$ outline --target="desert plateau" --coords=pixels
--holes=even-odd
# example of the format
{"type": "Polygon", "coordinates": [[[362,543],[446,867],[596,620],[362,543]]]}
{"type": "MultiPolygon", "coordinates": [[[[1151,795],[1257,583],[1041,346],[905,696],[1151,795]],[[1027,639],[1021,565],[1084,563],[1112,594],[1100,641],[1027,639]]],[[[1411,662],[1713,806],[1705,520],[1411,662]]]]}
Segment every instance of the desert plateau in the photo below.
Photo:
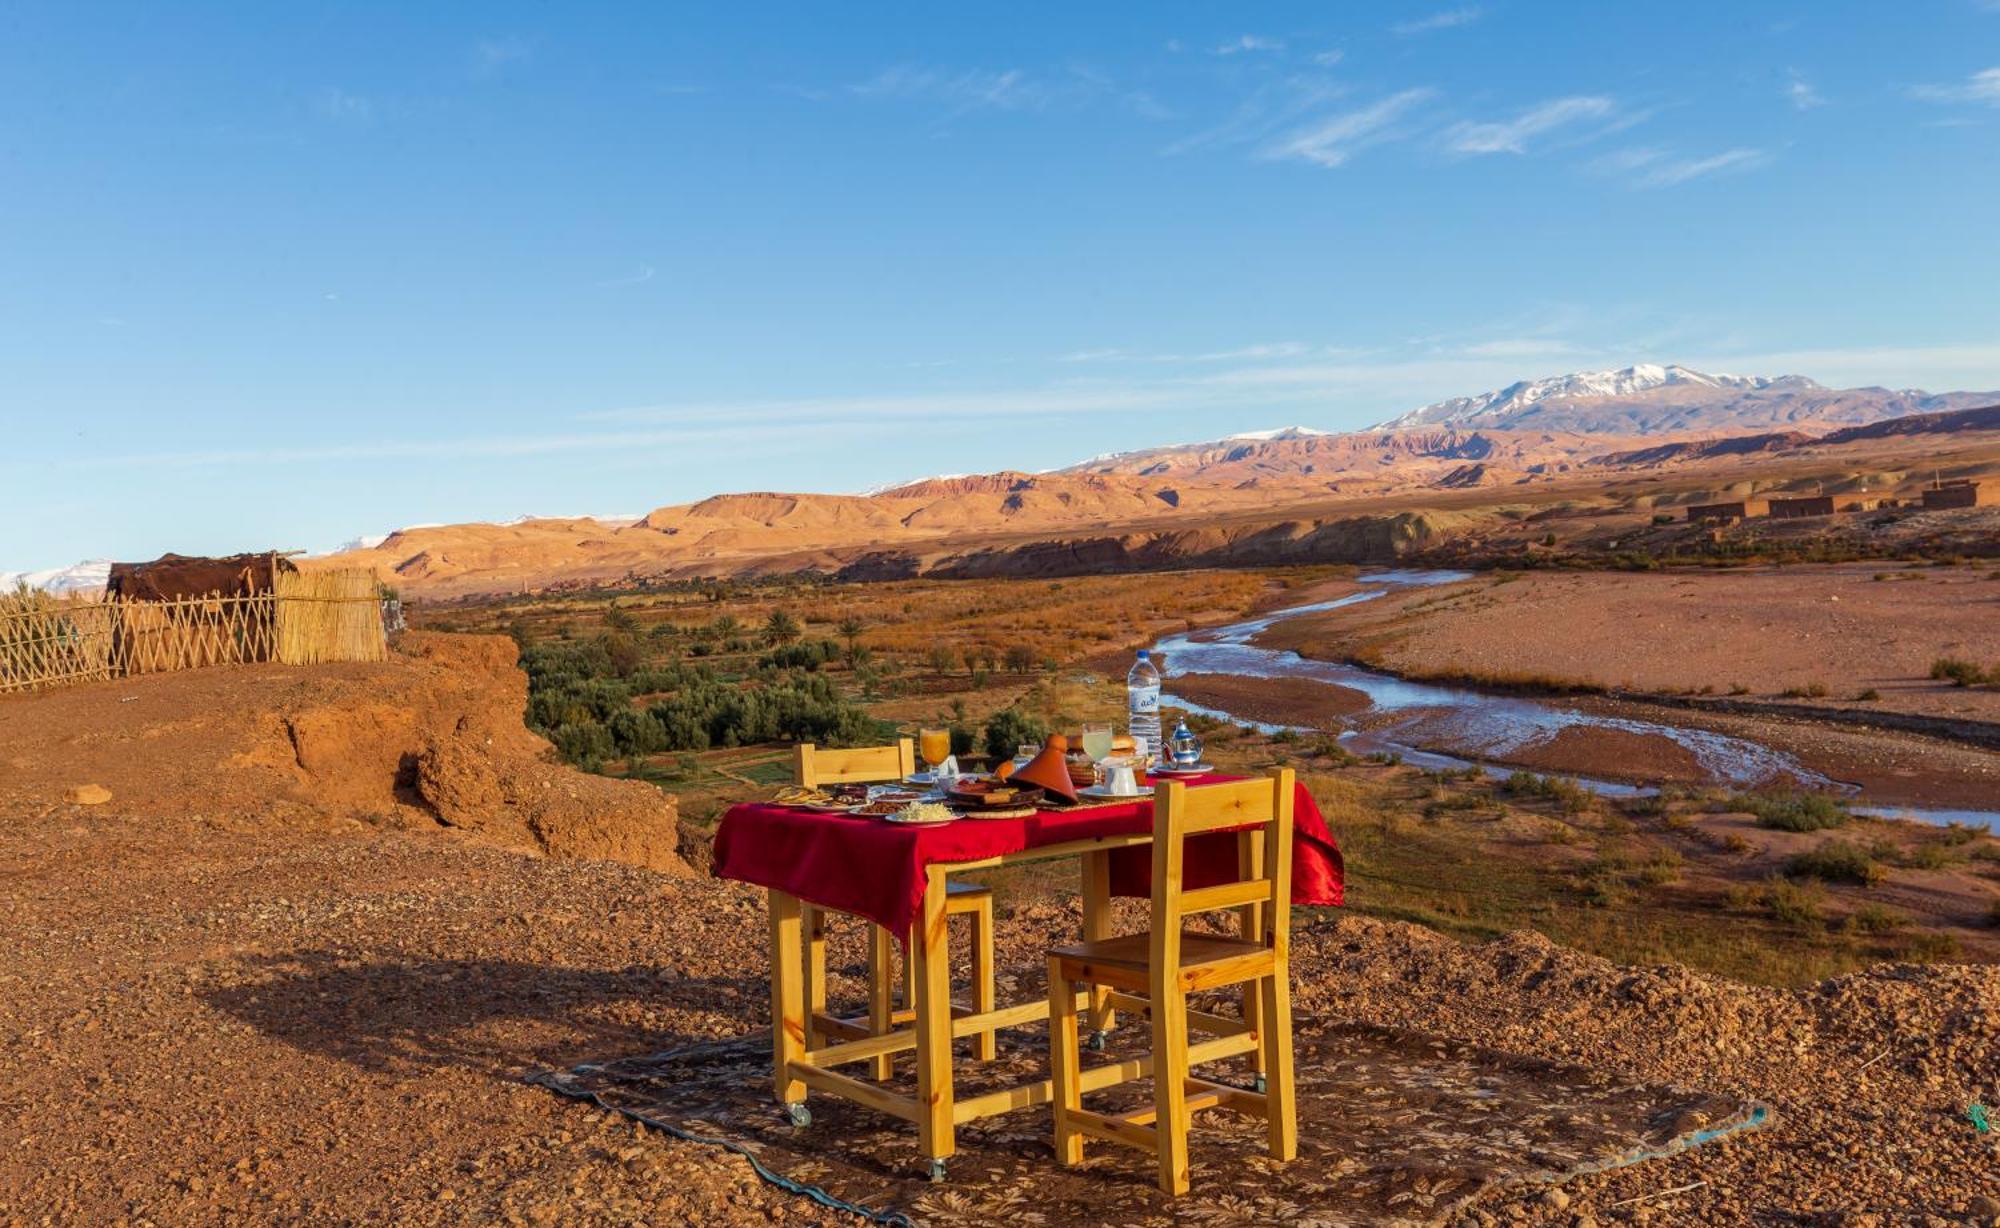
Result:
{"type": "Polygon", "coordinates": [[[1419,0],[1243,5],[406,5],[81,2],[9,6],[0,43],[0,424],[0,1228],[737,1228],[2000,1228],[2000,227],[2000,0],[1686,6],[1419,0]]]}

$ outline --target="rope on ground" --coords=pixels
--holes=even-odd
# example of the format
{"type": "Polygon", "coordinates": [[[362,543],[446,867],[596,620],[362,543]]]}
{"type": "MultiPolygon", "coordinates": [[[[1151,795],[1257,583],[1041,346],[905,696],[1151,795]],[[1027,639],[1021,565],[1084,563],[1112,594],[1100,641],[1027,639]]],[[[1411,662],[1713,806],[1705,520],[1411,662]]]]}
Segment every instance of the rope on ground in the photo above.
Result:
{"type": "Polygon", "coordinates": [[[789,1193],[805,1197],[822,1206],[858,1215],[873,1223],[900,1228],[916,1228],[915,1222],[904,1212],[878,1209],[840,1199],[820,1187],[793,1180],[765,1166],[750,1149],[730,1139],[700,1135],[633,1109],[607,1101],[597,1093],[572,1083],[564,1071],[538,1071],[524,1075],[524,1081],[548,1089],[568,1098],[586,1101],[687,1142],[724,1149],[744,1158],[761,1180],[789,1193]]]}

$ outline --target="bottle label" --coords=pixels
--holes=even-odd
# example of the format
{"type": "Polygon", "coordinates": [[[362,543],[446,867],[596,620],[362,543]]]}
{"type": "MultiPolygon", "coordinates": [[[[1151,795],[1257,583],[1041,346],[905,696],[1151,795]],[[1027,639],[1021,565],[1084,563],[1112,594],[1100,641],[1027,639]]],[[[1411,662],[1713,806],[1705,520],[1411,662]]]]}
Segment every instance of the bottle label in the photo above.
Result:
{"type": "Polygon", "coordinates": [[[1160,699],[1160,691],[1156,688],[1146,688],[1144,689],[1134,689],[1129,692],[1131,711],[1149,713],[1157,711],[1160,699]]]}

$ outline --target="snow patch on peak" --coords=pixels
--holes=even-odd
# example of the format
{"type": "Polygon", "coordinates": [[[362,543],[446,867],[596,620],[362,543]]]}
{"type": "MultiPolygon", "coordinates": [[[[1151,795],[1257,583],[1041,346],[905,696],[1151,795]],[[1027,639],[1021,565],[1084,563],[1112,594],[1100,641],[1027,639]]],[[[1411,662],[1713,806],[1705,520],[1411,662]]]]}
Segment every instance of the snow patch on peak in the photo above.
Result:
{"type": "Polygon", "coordinates": [[[10,592],[21,586],[54,594],[101,589],[107,584],[112,561],[107,559],[91,559],[66,567],[27,571],[0,571],[0,593],[10,592]]]}
{"type": "Polygon", "coordinates": [[[1576,373],[1530,381],[1520,381],[1498,390],[1436,402],[1376,425],[1373,430],[1394,430],[1417,426],[1454,425],[1481,419],[1497,419],[1547,400],[1630,396],[1673,385],[1757,391],[1785,382],[1798,387],[1817,387],[1812,381],[1797,376],[1765,377],[1702,372],[1685,366],[1642,363],[1620,369],[1576,373]]]}
{"type": "Polygon", "coordinates": [[[1235,433],[1225,437],[1225,441],[1258,441],[1262,442],[1294,440],[1315,437],[1330,436],[1332,432],[1301,426],[1289,426],[1258,431],[1235,433]]]}

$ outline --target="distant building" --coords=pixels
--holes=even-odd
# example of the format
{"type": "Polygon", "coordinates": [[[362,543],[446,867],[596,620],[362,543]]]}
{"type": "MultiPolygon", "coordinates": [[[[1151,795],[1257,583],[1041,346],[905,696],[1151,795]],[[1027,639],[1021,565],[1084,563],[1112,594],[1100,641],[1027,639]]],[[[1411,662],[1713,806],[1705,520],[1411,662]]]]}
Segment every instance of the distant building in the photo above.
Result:
{"type": "Polygon", "coordinates": [[[1924,488],[1922,495],[1924,509],[1953,508],[1970,508],[2000,503],[2000,489],[1993,484],[1968,481],[1957,481],[1924,488]]]}
{"type": "Polygon", "coordinates": [[[1767,514],[1769,507],[1767,501],[1759,499],[1748,499],[1738,501],[1688,506],[1688,523],[1700,523],[1727,522],[1758,517],[1767,514]]]}
{"type": "Polygon", "coordinates": [[[1769,502],[1769,514],[1773,517],[1787,518],[1831,515],[1835,511],[1833,496],[1817,495],[1817,496],[1774,499],[1769,502]]]}

